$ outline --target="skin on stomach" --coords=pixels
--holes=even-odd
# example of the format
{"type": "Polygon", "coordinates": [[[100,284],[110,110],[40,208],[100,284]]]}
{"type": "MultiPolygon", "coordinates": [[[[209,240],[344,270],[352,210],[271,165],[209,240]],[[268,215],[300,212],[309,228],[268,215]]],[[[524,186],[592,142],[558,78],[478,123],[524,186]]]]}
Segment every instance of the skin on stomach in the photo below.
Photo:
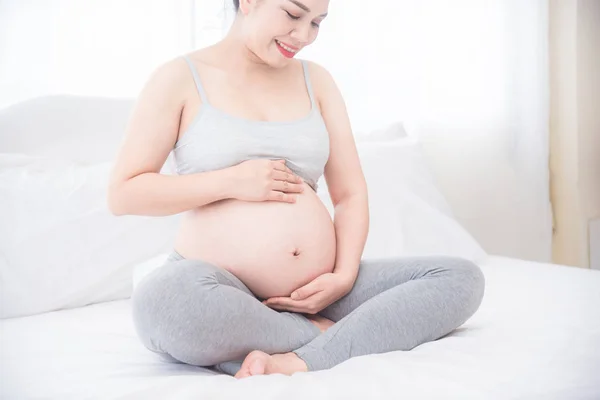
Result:
{"type": "Polygon", "coordinates": [[[189,211],[184,215],[175,243],[175,249],[187,259],[199,259],[221,267],[234,274],[259,298],[264,299],[277,296],[289,296],[293,291],[325,273],[332,272],[335,266],[336,244],[334,225],[328,211],[312,188],[304,181],[304,191],[298,194],[296,204],[270,201],[260,202],[249,202],[231,199],[215,202],[189,211]]]}

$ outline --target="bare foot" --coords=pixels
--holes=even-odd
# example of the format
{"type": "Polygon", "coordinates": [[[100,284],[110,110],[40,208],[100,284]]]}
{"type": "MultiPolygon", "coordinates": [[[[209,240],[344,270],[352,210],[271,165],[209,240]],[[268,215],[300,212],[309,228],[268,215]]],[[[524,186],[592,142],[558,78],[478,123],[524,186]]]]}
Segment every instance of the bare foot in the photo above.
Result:
{"type": "Polygon", "coordinates": [[[248,354],[243,362],[241,367],[234,377],[238,379],[256,375],[265,375],[279,373],[287,375],[291,375],[296,372],[307,372],[308,369],[305,363],[295,353],[291,353],[269,355],[261,351],[256,350],[248,354]]]}
{"type": "Polygon", "coordinates": [[[321,330],[322,333],[335,324],[336,323],[332,321],[321,316],[317,314],[305,314],[306,318],[308,319],[321,330]]]}
{"type": "Polygon", "coordinates": [[[238,378],[238,379],[255,375],[262,375],[266,374],[266,368],[267,364],[270,360],[271,356],[261,351],[256,350],[249,353],[244,360],[240,369],[233,377],[238,378]]]}

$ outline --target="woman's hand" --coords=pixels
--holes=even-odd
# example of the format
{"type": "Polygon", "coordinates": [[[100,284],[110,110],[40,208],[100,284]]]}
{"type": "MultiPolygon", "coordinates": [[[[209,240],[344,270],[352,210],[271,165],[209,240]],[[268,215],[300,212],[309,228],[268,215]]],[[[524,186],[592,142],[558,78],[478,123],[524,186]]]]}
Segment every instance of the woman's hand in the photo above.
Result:
{"type": "Polygon", "coordinates": [[[233,174],[233,185],[232,192],[234,198],[247,201],[276,201],[292,203],[296,202],[296,195],[293,193],[301,193],[304,189],[303,180],[292,172],[285,164],[285,160],[254,159],[245,161],[230,168],[233,174]]]}
{"type": "Polygon", "coordinates": [[[274,297],[263,301],[264,304],[276,310],[312,314],[316,314],[331,304],[343,297],[352,289],[353,283],[343,276],[335,273],[326,273],[318,277],[309,283],[293,292],[290,297],[274,297]]]}

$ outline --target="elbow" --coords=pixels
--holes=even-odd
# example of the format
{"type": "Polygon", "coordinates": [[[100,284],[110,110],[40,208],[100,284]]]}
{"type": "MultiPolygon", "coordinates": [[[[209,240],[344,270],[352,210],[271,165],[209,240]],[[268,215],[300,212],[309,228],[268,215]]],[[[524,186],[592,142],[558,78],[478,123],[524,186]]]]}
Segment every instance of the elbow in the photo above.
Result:
{"type": "Polygon", "coordinates": [[[122,197],[119,190],[114,186],[110,186],[108,190],[107,196],[106,200],[108,209],[113,216],[122,216],[127,214],[123,204],[122,197]]]}
{"type": "Polygon", "coordinates": [[[363,202],[368,208],[368,192],[366,189],[362,190],[349,191],[334,199],[332,195],[332,202],[335,207],[339,204],[345,204],[349,202],[353,203],[358,202],[363,202]]]}

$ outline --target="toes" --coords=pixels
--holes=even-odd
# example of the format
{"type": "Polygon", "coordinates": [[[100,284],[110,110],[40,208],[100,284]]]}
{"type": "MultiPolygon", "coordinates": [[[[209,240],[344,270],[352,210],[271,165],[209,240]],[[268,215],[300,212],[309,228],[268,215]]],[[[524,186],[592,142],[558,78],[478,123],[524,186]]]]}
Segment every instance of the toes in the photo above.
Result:
{"type": "Polygon", "coordinates": [[[238,372],[233,377],[238,379],[250,376],[250,372],[248,367],[248,363],[243,363],[241,367],[238,372]]]}
{"type": "Polygon", "coordinates": [[[265,360],[261,358],[257,358],[251,362],[248,368],[249,372],[249,375],[262,375],[265,373],[265,369],[266,365],[265,360]]]}
{"type": "Polygon", "coordinates": [[[242,366],[238,372],[234,375],[234,378],[239,379],[244,377],[247,376],[247,369],[242,366]]]}
{"type": "Polygon", "coordinates": [[[233,377],[238,379],[248,377],[254,375],[260,375],[265,374],[266,368],[266,361],[260,352],[255,351],[250,353],[243,362],[241,367],[239,371],[233,377]]]}

